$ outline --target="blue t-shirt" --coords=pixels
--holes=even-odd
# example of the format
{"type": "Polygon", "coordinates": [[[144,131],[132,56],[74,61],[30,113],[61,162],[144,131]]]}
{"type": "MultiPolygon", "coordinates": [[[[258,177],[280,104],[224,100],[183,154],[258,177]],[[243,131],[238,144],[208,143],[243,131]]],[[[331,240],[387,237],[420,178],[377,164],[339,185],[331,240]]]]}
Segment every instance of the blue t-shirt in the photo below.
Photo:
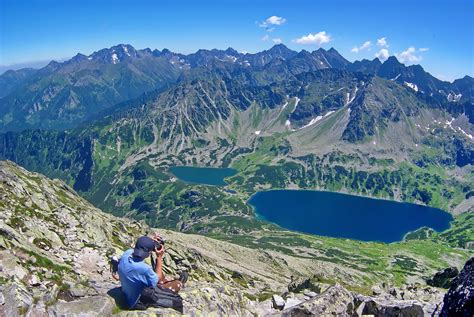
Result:
{"type": "Polygon", "coordinates": [[[123,293],[130,308],[133,308],[136,304],[144,287],[153,287],[157,285],[158,281],[158,277],[151,267],[143,261],[139,261],[132,256],[133,249],[126,250],[120,259],[118,267],[118,271],[123,293]]]}

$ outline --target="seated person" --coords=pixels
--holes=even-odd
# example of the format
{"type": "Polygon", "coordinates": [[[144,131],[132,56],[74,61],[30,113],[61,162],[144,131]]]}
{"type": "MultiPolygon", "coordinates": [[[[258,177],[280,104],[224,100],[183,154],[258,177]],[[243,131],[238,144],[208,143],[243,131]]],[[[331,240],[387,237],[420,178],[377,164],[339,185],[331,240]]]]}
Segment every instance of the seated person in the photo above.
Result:
{"type": "Polygon", "coordinates": [[[178,300],[182,308],[181,298],[176,293],[180,291],[187,279],[187,272],[180,273],[180,279],[166,279],[162,271],[163,257],[165,250],[164,243],[157,234],[152,238],[147,236],[143,236],[138,239],[134,249],[130,249],[124,252],[119,261],[118,266],[118,270],[119,278],[126,301],[128,307],[132,309],[145,309],[150,306],[154,307],[159,306],[176,308],[174,302],[178,300]],[[153,251],[156,255],[157,259],[155,268],[145,263],[144,260],[151,255],[153,251]]]}

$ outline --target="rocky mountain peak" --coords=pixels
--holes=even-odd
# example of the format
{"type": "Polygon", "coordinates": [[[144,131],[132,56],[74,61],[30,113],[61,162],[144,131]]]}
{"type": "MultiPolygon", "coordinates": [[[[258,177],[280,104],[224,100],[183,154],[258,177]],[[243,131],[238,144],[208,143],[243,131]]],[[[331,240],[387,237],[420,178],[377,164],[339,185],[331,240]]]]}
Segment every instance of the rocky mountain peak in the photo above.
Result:
{"type": "Polygon", "coordinates": [[[292,57],[296,55],[296,52],[290,49],[286,46],[285,45],[280,43],[275,45],[265,52],[272,55],[272,57],[278,57],[283,59],[287,59],[292,57]]]}
{"type": "Polygon", "coordinates": [[[393,56],[389,56],[387,60],[382,63],[382,67],[389,69],[405,67],[405,65],[401,63],[400,63],[396,57],[392,55],[393,56]]]}
{"type": "Polygon", "coordinates": [[[88,57],[92,60],[98,61],[106,63],[116,64],[120,62],[128,59],[137,57],[137,52],[134,47],[128,44],[120,44],[107,48],[106,48],[93,53],[88,57]]]}
{"type": "Polygon", "coordinates": [[[241,54],[236,50],[230,47],[226,49],[225,52],[225,53],[233,56],[237,56],[241,54]]]}

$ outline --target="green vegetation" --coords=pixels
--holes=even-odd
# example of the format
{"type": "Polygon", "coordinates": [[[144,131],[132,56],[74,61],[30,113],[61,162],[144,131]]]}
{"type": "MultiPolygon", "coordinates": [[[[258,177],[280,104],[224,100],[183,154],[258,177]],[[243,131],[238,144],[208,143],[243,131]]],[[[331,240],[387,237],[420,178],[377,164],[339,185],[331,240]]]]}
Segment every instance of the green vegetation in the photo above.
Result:
{"type": "Polygon", "coordinates": [[[241,189],[249,195],[257,191],[257,188],[269,188],[273,189],[286,188],[292,184],[305,189],[323,189],[331,191],[343,191],[368,196],[420,203],[434,207],[449,210],[456,206],[471,189],[471,182],[451,178],[447,176],[443,168],[433,165],[422,168],[407,162],[395,164],[391,160],[368,157],[369,165],[366,170],[354,167],[355,164],[359,164],[363,159],[357,156],[348,156],[335,151],[320,157],[313,155],[295,157],[296,161],[289,162],[285,161],[278,165],[268,165],[270,161],[285,149],[284,144],[277,148],[272,145],[276,141],[271,138],[264,138],[254,153],[240,157],[231,167],[239,169],[240,173],[229,180],[233,188],[241,189]]]}

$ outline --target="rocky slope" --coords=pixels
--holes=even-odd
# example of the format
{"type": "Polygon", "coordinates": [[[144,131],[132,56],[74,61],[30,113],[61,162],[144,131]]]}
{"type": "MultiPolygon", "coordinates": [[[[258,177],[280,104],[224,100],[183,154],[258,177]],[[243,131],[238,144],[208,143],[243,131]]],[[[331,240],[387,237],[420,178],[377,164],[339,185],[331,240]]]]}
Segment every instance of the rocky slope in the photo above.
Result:
{"type": "Polygon", "coordinates": [[[2,161],[0,165],[0,246],[0,315],[13,316],[24,314],[31,316],[106,316],[114,314],[128,316],[145,315],[153,313],[175,314],[163,309],[143,312],[127,312],[120,308],[120,294],[117,283],[112,280],[109,274],[107,260],[110,255],[119,253],[131,245],[136,237],[147,232],[158,231],[168,239],[165,261],[166,273],[172,275],[181,270],[190,271],[190,280],[183,293],[186,314],[247,315],[269,315],[277,313],[293,316],[305,313],[354,315],[398,312],[416,316],[439,311],[444,291],[419,284],[395,286],[375,285],[370,296],[351,292],[339,285],[331,285],[330,278],[337,277],[342,281],[363,273],[346,267],[310,258],[297,257],[273,250],[246,248],[227,242],[160,229],[152,229],[143,223],[113,216],[103,213],[78,196],[72,189],[59,180],[50,180],[39,174],[29,172],[11,162],[2,161]]]}
{"type": "Polygon", "coordinates": [[[8,72],[0,76],[0,84],[6,91],[0,100],[0,129],[4,131],[9,130],[19,130],[30,127],[37,128],[63,129],[69,127],[78,125],[98,115],[103,111],[123,101],[139,97],[143,93],[162,88],[176,81],[181,71],[180,66],[172,63],[157,51],[145,50],[135,50],[131,45],[118,45],[108,49],[104,49],[87,56],[79,54],[67,61],[60,63],[53,61],[43,68],[35,72],[15,71],[14,73],[8,72]]]}

